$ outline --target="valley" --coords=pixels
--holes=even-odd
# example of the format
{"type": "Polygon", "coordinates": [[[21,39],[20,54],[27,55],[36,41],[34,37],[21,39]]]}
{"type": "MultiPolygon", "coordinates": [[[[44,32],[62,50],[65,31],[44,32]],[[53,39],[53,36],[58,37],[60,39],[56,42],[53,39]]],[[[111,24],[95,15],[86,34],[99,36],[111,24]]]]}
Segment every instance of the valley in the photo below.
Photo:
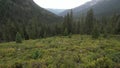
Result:
{"type": "Polygon", "coordinates": [[[74,0],[76,1],[69,0],[67,3],[67,0],[65,1],[60,0],[51,2],[50,0],[35,0],[22,0],[0,0],[0,68],[120,68],[120,3],[119,5],[120,0],[79,0],[74,0]],[[45,7],[41,7],[38,3],[44,6],[45,7]],[[79,3],[80,5],[78,6],[74,6],[79,3]],[[72,8],[70,9],[63,9],[65,8],[72,8]],[[54,6],[52,8],[48,8],[52,6],[54,6]],[[73,2],[77,3],[73,4],[73,2]],[[59,7],[57,8],[53,8],[55,7],[59,7]],[[67,4],[72,3],[69,5],[67,4]],[[69,6],[73,5],[72,7],[69,6]],[[57,5],[60,4],[62,5],[57,5]]]}

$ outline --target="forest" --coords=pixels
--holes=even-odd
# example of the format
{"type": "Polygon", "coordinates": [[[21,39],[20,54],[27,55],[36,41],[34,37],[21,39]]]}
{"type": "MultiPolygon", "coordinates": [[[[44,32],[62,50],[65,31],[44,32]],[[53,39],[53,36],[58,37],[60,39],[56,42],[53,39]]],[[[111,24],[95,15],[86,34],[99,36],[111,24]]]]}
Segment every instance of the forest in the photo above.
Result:
{"type": "Polygon", "coordinates": [[[94,12],[91,8],[86,14],[87,15],[84,15],[80,16],[79,20],[74,20],[74,19],[72,11],[65,16],[64,17],[64,21],[60,23],[42,23],[38,22],[34,19],[30,19],[32,20],[26,25],[23,23],[15,23],[10,21],[12,20],[7,20],[7,22],[3,24],[2,24],[0,28],[1,28],[0,32],[1,42],[4,42],[15,41],[16,36],[17,32],[21,34],[22,38],[26,40],[31,39],[35,39],[47,37],[56,36],[61,36],[75,34],[87,35],[91,35],[96,38],[97,38],[101,35],[105,37],[109,36],[110,35],[119,35],[120,33],[120,15],[118,14],[113,14],[112,16],[106,17],[100,17],[98,18],[94,16],[94,12]]]}
{"type": "Polygon", "coordinates": [[[49,24],[44,24],[33,22],[35,23],[31,22],[26,28],[24,27],[16,27],[19,29],[13,32],[13,28],[12,30],[13,25],[15,28],[14,24],[3,30],[11,29],[12,31],[8,31],[8,33],[1,33],[5,36],[2,36],[4,42],[11,41],[15,41],[17,42],[1,43],[0,46],[0,68],[119,68],[120,66],[120,41],[119,43],[120,39],[119,33],[120,29],[120,20],[119,15],[114,14],[113,16],[109,17],[102,17],[98,19],[94,16],[94,12],[91,8],[87,13],[87,15],[85,16],[81,16],[79,20],[75,21],[72,14],[72,9],[64,18],[64,22],[60,23],[55,23],[48,25],[49,24]],[[23,29],[24,31],[21,30],[23,29]]]}
{"type": "MultiPolygon", "coordinates": [[[[79,7],[72,9],[66,10],[65,12],[66,14],[62,16],[63,15],[57,15],[37,5],[32,1],[34,0],[24,0],[26,1],[18,0],[0,0],[0,68],[120,68],[120,15],[119,11],[115,12],[111,11],[109,12],[111,9],[109,5],[116,3],[117,5],[119,0],[110,1],[99,0],[93,0],[79,7]],[[97,9],[99,9],[99,7],[101,11],[97,12],[101,14],[96,14],[96,8],[97,9]],[[85,8],[84,6],[88,7],[86,9],[78,11],[79,9],[80,8],[85,8]],[[110,8],[107,10],[108,9],[102,10],[105,8],[101,8],[105,5],[106,8],[110,8]],[[75,13],[75,9],[79,12],[75,13]],[[94,5],[90,6],[90,4],[92,4],[95,3],[94,5]],[[98,6],[102,4],[102,7],[98,6]],[[75,15],[77,14],[77,18],[75,15]],[[97,2],[98,1],[98,4],[96,4],[97,2]],[[108,4],[105,3],[110,3],[108,4]]],[[[114,9],[120,8],[118,6],[115,8],[111,8],[114,9]]],[[[57,11],[59,10],[61,9],[57,9],[57,11]]]]}

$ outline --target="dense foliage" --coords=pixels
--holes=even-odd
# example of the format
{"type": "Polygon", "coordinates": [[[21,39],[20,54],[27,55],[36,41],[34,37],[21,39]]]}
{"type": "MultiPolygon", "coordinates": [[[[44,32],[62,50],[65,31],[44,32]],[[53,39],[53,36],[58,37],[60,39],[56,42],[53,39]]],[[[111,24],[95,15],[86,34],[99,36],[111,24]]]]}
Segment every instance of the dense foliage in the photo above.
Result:
{"type": "MultiPolygon", "coordinates": [[[[23,0],[25,1],[21,0],[0,0],[0,42],[1,42],[15,41],[15,36],[17,32],[21,32],[19,33],[21,34],[23,38],[28,39],[32,37],[32,38],[36,38],[39,36],[39,34],[43,34],[41,33],[39,32],[45,28],[43,28],[41,27],[41,23],[52,24],[50,23],[54,23],[58,22],[57,23],[61,22],[62,18],[40,7],[33,2],[33,0],[23,0]],[[37,32],[37,36],[37,37],[35,36],[34,36],[36,33],[34,34],[33,32],[37,31],[35,32],[37,32]],[[31,36],[32,34],[33,36],[31,36]]],[[[42,26],[44,27],[47,25],[42,26]]],[[[47,29],[48,28],[44,29],[47,30],[47,29]]]]}
{"type": "Polygon", "coordinates": [[[18,32],[17,31],[16,38],[16,43],[22,43],[22,37],[20,33],[18,32]]]}
{"type": "Polygon", "coordinates": [[[90,35],[71,35],[71,37],[67,36],[59,36],[47,38],[40,39],[34,40],[22,41],[24,42],[20,44],[14,43],[16,42],[5,43],[1,43],[0,46],[0,68],[120,68],[120,36],[109,36],[111,37],[107,39],[102,37],[99,37],[99,39],[93,40],[90,35]]]}
{"type": "Polygon", "coordinates": [[[17,32],[19,31],[23,38],[26,39],[35,39],[40,38],[53,36],[60,35],[78,34],[84,34],[93,35],[93,38],[97,38],[101,35],[105,36],[103,37],[108,37],[108,34],[120,34],[120,15],[116,14],[112,15],[114,16],[107,17],[103,17],[98,19],[94,16],[94,12],[91,8],[84,17],[84,15],[80,17],[81,18],[77,21],[74,20],[73,13],[72,11],[65,16],[64,17],[64,22],[62,23],[52,23],[50,24],[37,22],[36,19],[31,19],[29,23],[30,24],[24,25],[19,23],[19,24],[12,22],[10,21],[12,20],[8,20],[6,24],[2,25],[0,32],[1,32],[0,35],[1,39],[0,40],[3,41],[14,41],[15,39],[15,37],[14,37],[16,33],[17,32]]]}
{"type": "Polygon", "coordinates": [[[102,17],[96,18],[94,14],[94,12],[91,8],[87,13],[86,15],[81,16],[79,20],[78,21],[74,20],[73,15],[72,9],[71,12],[67,14],[64,18],[64,22],[60,25],[61,24],[56,24],[60,26],[61,26],[61,31],[59,27],[59,33],[63,33],[61,32],[65,33],[65,36],[67,32],[69,34],[67,35],[72,34],[83,34],[92,35],[93,38],[98,38],[100,36],[106,37],[106,38],[110,35],[119,35],[120,33],[120,25],[119,27],[120,23],[120,16],[119,14],[115,14],[111,16],[107,17],[102,17]]]}
{"type": "Polygon", "coordinates": [[[109,33],[110,34],[120,34],[120,16],[119,14],[115,14],[111,16],[107,17],[102,17],[97,19],[94,15],[95,15],[95,12],[91,9],[84,15],[80,17],[78,21],[74,20],[73,13],[72,11],[65,16],[64,17],[64,21],[62,22],[59,20],[62,18],[60,18],[55,15],[51,13],[50,13],[42,8],[38,7],[32,0],[25,0],[24,2],[20,0],[16,1],[17,0],[1,0],[0,5],[0,14],[1,12],[0,19],[0,42],[16,41],[15,40],[15,36],[18,31],[25,40],[30,39],[35,39],[40,38],[53,36],[57,35],[61,35],[78,34],[84,34],[93,35],[93,38],[99,38],[97,37],[101,34],[103,34],[104,37],[107,37],[109,33]],[[52,23],[52,22],[56,22],[57,23],[52,23]],[[5,9],[8,8],[7,10],[5,9]],[[27,3],[29,4],[26,4],[27,3]],[[60,22],[62,23],[59,23],[60,22]]]}
{"type": "Polygon", "coordinates": [[[64,19],[62,23],[62,18],[61,18],[39,7],[34,3],[33,4],[33,0],[24,0],[26,1],[18,0],[0,0],[0,14],[1,12],[0,19],[0,42],[16,41],[16,44],[15,42],[3,43],[0,44],[0,68],[120,68],[120,35],[119,37],[120,31],[120,15],[116,13],[113,15],[106,17],[98,17],[100,18],[95,17],[95,13],[92,9],[88,10],[86,14],[82,16],[77,20],[73,17],[73,12],[72,10],[64,16],[64,19]],[[37,39],[35,40],[30,40],[32,39],[37,39]],[[53,36],[55,37],[50,37],[53,36]]]}

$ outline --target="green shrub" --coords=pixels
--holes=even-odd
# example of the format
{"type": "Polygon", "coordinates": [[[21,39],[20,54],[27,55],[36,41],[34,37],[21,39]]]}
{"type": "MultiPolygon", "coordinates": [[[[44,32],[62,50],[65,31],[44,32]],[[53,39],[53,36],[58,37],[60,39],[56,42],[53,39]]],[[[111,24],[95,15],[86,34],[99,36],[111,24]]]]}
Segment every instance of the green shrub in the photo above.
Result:
{"type": "Polygon", "coordinates": [[[112,60],[117,63],[120,63],[120,52],[113,54],[112,55],[112,60]]]}
{"type": "Polygon", "coordinates": [[[97,58],[96,64],[95,62],[96,66],[99,66],[101,68],[113,68],[114,64],[113,61],[106,57],[98,59],[97,58]]]}
{"type": "Polygon", "coordinates": [[[32,55],[32,58],[35,59],[41,58],[42,54],[40,51],[36,50],[32,55]]]}
{"type": "Polygon", "coordinates": [[[22,37],[20,33],[18,32],[17,31],[16,38],[16,43],[22,43],[22,37]]]}
{"type": "Polygon", "coordinates": [[[100,31],[98,27],[98,24],[95,24],[92,30],[91,35],[92,33],[92,38],[96,39],[99,38],[100,34],[100,31]]]}
{"type": "Polygon", "coordinates": [[[102,58],[100,58],[95,61],[94,61],[89,64],[88,64],[86,68],[114,68],[114,62],[113,64],[112,60],[108,59],[110,58],[104,57],[102,58]]]}
{"type": "Polygon", "coordinates": [[[64,36],[67,36],[68,35],[68,31],[66,27],[64,31],[64,36]]]}
{"type": "Polygon", "coordinates": [[[92,38],[96,39],[99,38],[100,34],[98,28],[94,28],[93,32],[92,33],[92,38]]]}

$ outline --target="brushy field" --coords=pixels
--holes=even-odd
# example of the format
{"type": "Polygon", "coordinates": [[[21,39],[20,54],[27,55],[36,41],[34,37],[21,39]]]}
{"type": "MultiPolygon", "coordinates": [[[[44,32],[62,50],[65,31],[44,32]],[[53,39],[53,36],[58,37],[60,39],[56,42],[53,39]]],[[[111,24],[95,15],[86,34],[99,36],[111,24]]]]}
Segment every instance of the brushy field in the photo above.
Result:
{"type": "Polygon", "coordinates": [[[46,38],[34,40],[32,40],[22,41],[24,42],[20,44],[14,43],[16,42],[2,43],[0,45],[0,68],[120,68],[120,37],[101,38],[97,39],[93,39],[89,36],[85,35],[74,35],[70,36],[59,36],[46,38]]]}

